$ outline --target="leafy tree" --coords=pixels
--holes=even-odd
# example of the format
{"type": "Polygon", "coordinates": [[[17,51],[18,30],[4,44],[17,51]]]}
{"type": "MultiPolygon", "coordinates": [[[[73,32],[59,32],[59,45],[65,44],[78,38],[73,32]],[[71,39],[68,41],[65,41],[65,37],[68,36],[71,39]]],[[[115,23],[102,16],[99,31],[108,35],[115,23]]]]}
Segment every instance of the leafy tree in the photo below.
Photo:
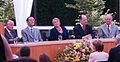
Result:
{"type": "Polygon", "coordinates": [[[98,24],[100,24],[100,16],[103,12],[104,7],[105,9],[104,3],[106,3],[102,0],[75,0],[76,2],[76,4],[75,5],[71,4],[66,4],[66,7],[75,8],[73,9],[78,9],[80,14],[82,12],[87,13],[88,17],[88,22],[93,25],[98,24]]]}
{"type": "MultiPolygon", "coordinates": [[[[52,25],[52,22],[51,22],[54,17],[56,17],[60,18],[62,26],[63,25],[74,25],[75,23],[74,19],[75,20],[77,18],[78,14],[78,10],[73,8],[67,8],[65,4],[66,3],[75,4],[76,2],[72,0],[36,0],[36,17],[37,21],[37,25],[41,25],[45,26],[43,25],[47,26],[52,25]]],[[[33,14],[35,11],[34,12],[35,9],[32,10],[32,17],[34,14],[33,14]]],[[[33,9],[34,7],[35,7],[34,5],[33,9]]]]}
{"type": "Polygon", "coordinates": [[[13,4],[13,0],[0,0],[0,19],[3,20],[7,20],[9,17],[9,19],[14,18],[14,13],[13,4]]]}

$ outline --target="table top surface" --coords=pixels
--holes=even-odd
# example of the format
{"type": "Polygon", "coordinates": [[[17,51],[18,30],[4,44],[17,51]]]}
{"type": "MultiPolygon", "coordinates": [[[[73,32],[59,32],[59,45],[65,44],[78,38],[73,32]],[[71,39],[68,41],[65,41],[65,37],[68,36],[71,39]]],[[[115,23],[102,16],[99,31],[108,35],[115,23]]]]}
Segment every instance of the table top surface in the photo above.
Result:
{"type": "MultiPolygon", "coordinates": [[[[30,42],[22,43],[10,44],[11,47],[15,47],[28,46],[34,46],[47,45],[59,44],[63,44],[74,43],[78,41],[83,41],[83,39],[70,39],[68,40],[61,40],[57,41],[59,40],[55,41],[50,41],[36,42],[30,42]]],[[[115,42],[115,39],[107,38],[105,39],[97,39],[100,40],[104,42],[115,42]]],[[[91,39],[93,40],[91,41],[98,40],[96,39],[91,39]]]]}

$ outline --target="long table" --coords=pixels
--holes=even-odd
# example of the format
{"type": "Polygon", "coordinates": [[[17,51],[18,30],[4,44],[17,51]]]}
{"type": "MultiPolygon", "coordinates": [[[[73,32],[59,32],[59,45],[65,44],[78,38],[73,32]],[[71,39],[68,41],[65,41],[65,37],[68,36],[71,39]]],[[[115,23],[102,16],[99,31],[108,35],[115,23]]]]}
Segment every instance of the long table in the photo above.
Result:
{"type": "MultiPolygon", "coordinates": [[[[12,49],[13,53],[17,53],[15,52],[20,48],[24,46],[29,46],[30,48],[31,53],[30,56],[35,59],[38,60],[39,60],[39,56],[44,53],[48,55],[52,61],[52,62],[56,62],[55,59],[56,56],[58,52],[63,51],[63,50],[65,46],[70,44],[71,43],[75,43],[77,41],[81,41],[81,39],[72,39],[70,40],[66,40],[56,41],[52,41],[38,42],[23,44],[10,44],[10,45],[12,49]]],[[[111,48],[115,46],[115,42],[114,44],[115,40],[116,39],[101,39],[99,40],[103,41],[104,45],[104,51],[108,53],[111,48]]],[[[95,40],[94,38],[93,40],[95,40]]]]}

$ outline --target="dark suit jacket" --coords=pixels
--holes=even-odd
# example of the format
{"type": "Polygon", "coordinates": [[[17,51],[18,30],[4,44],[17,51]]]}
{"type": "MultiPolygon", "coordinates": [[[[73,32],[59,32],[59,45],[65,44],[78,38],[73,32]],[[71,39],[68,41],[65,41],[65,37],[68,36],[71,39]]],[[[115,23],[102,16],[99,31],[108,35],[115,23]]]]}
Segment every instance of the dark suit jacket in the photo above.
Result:
{"type": "MultiPolygon", "coordinates": [[[[17,34],[14,29],[11,31],[11,35],[12,33],[12,37],[9,33],[5,27],[4,32],[5,30],[5,36],[7,40],[9,39],[13,39],[12,38],[13,35],[13,38],[16,38],[17,36],[17,34]]],[[[9,45],[10,44],[15,42],[10,42],[8,41],[9,45]]]]}
{"type": "Polygon", "coordinates": [[[0,62],[6,61],[5,51],[3,41],[0,35],[0,62]]]}
{"type": "Polygon", "coordinates": [[[109,55],[108,62],[114,62],[114,60],[116,56],[120,51],[120,45],[116,47],[115,47],[110,50],[109,55]]]}
{"type": "Polygon", "coordinates": [[[86,29],[85,27],[86,31],[85,33],[80,24],[78,24],[78,25],[74,26],[73,31],[74,29],[74,34],[76,39],[80,39],[84,36],[90,34],[91,34],[94,39],[95,36],[93,32],[92,27],[93,26],[87,25],[86,24],[86,29]]]}
{"type": "Polygon", "coordinates": [[[62,34],[58,32],[56,28],[55,27],[50,30],[50,35],[48,40],[58,40],[58,35],[62,35],[62,40],[64,40],[68,39],[68,31],[65,27],[61,27],[63,31],[63,33],[62,34]]]}

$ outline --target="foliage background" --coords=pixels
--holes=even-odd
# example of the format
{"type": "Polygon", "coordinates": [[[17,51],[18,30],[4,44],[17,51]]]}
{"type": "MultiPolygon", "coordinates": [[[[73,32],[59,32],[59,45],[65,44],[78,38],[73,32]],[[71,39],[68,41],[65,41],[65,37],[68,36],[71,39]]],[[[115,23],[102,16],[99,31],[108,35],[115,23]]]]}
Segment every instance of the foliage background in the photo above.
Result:
{"type": "Polygon", "coordinates": [[[7,19],[10,19],[15,18],[13,6],[13,0],[0,0],[0,21],[2,21],[6,22],[7,19]]]}
{"type": "MultiPolygon", "coordinates": [[[[116,12],[115,18],[118,22],[119,21],[118,19],[118,15],[119,11],[118,8],[119,4],[118,1],[120,0],[33,0],[34,2],[31,14],[31,16],[34,16],[35,17],[37,21],[36,24],[39,25],[47,26],[52,25],[51,21],[53,18],[54,17],[58,17],[60,18],[62,23],[60,24],[64,25],[68,25],[71,26],[76,25],[74,24],[78,21],[75,22],[75,21],[80,14],[83,13],[87,13],[87,14],[89,18],[89,23],[95,25],[95,23],[99,25],[101,23],[101,19],[100,18],[101,14],[105,14],[105,13],[109,8],[110,10],[109,12],[113,13],[116,12]]],[[[13,6],[13,2],[12,1],[14,0],[0,0],[0,21],[4,20],[5,23],[7,19],[13,19],[15,18],[13,6]]]]}

